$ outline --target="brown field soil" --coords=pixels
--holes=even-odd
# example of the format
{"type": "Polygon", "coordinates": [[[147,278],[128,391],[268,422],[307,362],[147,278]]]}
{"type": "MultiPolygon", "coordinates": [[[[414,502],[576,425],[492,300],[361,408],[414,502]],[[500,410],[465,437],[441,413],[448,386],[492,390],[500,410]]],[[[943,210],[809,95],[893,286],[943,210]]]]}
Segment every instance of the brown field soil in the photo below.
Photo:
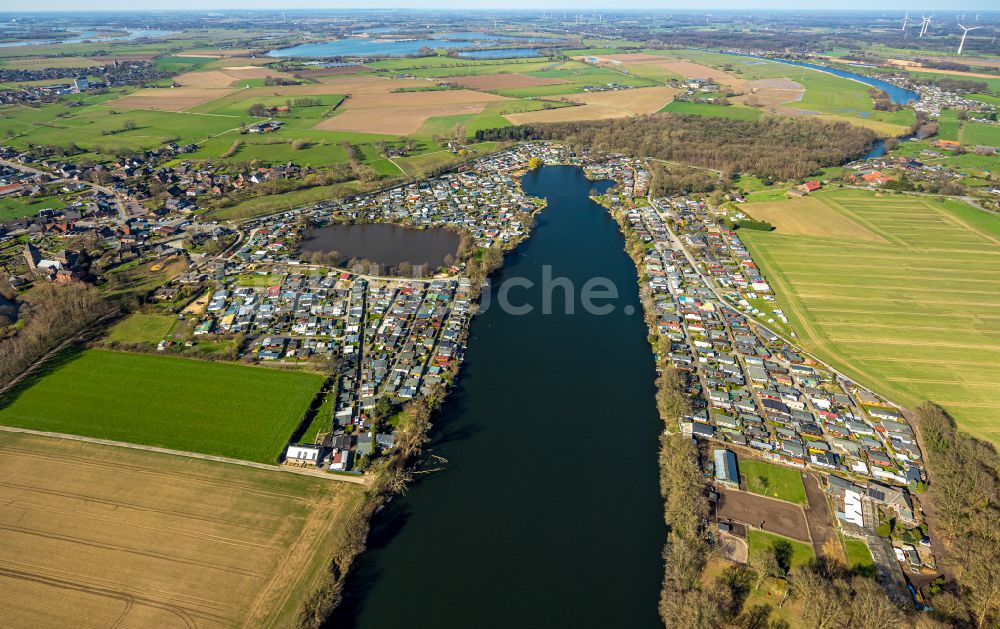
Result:
{"type": "Polygon", "coordinates": [[[341,113],[318,123],[314,129],[359,132],[394,135],[405,135],[415,133],[430,117],[481,113],[488,103],[510,100],[504,97],[467,90],[447,90],[441,91],[394,93],[365,93],[353,95],[340,106],[341,113]]]}
{"type": "Polygon", "coordinates": [[[747,85],[750,89],[768,89],[791,90],[804,91],[805,88],[800,84],[792,80],[785,77],[768,78],[749,81],[747,85]]]}
{"type": "Polygon", "coordinates": [[[771,78],[751,81],[745,85],[748,93],[731,98],[734,102],[757,107],[767,107],[770,111],[787,115],[811,115],[809,111],[797,108],[784,106],[785,103],[801,101],[806,89],[798,83],[786,78],[771,78]]]}
{"type": "Polygon", "coordinates": [[[0,593],[0,627],[73,626],[85,618],[87,626],[124,627],[150,626],[172,627],[288,626],[294,623],[298,605],[323,576],[324,568],[339,542],[345,520],[359,505],[363,495],[357,487],[346,483],[123,448],[23,434],[0,433],[0,593]]]}
{"type": "Polygon", "coordinates": [[[998,78],[998,75],[994,74],[971,72],[938,69],[925,67],[907,67],[907,70],[915,72],[930,73],[943,74],[969,77],[993,79],[998,78]]]}
{"type": "Polygon", "coordinates": [[[777,233],[788,235],[811,236],[888,244],[882,237],[851,220],[814,196],[770,202],[753,203],[742,205],[739,209],[755,219],[765,221],[775,226],[777,233]]]}
{"type": "Polygon", "coordinates": [[[206,88],[225,88],[240,80],[253,79],[261,79],[269,77],[288,79],[294,79],[290,74],[261,67],[249,66],[235,66],[222,69],[184,73],[175,77],[174,82],[185,87],[206,88]]]}
{"type": "Polygon", "coordinates": [[[637,115],[654,113],[671,101],[680,90],[669,87],[650,87],[621,90],[572,94],[564,97],[568,100],[588,105],[596,105],[618,109],[637,115]]]}
{"type": "Polygon", "coordinates": [[[497,74],[475,75],[462,77],[448,78],[448,82],[455,83],[475,90],[493,90],[513,88],[540,86],[571,83],[565,79],[536,77],[528,75],[508,73],[499,73],[497,74]]]}
{"type": "Polygon", "coordinates": [[[148,109],[162,111],[179,112],[234,92],[232,88],[220,89],[198,88],[154,88],[142,90],[112,101],[106,104],[117,107],[131,109],[148,109]]]}
{"type": "Polygon", "coordinates": [[[365,66],[342,66],[344,67],[322,68],[300,70],[295,73],[304,78],[313,78],[342,75],[348,75],[366,71],[371,69],[365,66]]]}
{"type": "Polygon", "coordinates": [[[519,124],[589,120],[598,120],[631,117],[630,113],[622,109],[597,105],[581,105],[572,107],[565,107],[554,109],[508,114],[504,117],[515,125],[519,124]]]}
{"type": "Polygon", "coordinates": [[[372,76],[327,76],[316,79],[321,85],[309,85],[300,87],[309,88],[325,89],[324,93],[348,93],[352,94],[371,93],[388,93],[396,89],[430,87],[434,84],[430,81],[419,79],[388,79],[372,76]]]}
{"type": "Polygon", "coordinates": [[[784,501],[719,486],[717,490],[721,495],[718,508],[719,518],[727,518],[770,532],[779,534],[793,539],[811,543],[805,513],[801,507],[784,501]]]}

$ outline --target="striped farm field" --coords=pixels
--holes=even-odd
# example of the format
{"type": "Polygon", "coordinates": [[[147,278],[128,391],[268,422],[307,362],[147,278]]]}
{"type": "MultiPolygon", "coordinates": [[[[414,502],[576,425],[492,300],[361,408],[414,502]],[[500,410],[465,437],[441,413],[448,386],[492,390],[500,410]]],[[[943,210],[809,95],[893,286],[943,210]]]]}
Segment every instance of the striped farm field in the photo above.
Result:
{"type": "MultiPolygon", "coordinates": [[[[870,191],[836,190],[766,206],[771,221],[779,227],[773,232],[741,231],[741,236],[766,276],[802,347],[845,373],[907,407],[929,399],[944,406],[965,430],[1000,445],[1000,217],[957,201],[905,195],[878,196],[870,191]],[[873,236],[861,239],[843,230],[801,229],[801,222],[811,216],[821,220],[832,211],[873,236]],[[790,214],[800,212],[795,229],[783,231],[775,205],[790,214]],[[826,206],[824,213],[809,209],[819,201],[826,206]]],[[[753,217],[754,203],[742,207],[753,217]]]]}

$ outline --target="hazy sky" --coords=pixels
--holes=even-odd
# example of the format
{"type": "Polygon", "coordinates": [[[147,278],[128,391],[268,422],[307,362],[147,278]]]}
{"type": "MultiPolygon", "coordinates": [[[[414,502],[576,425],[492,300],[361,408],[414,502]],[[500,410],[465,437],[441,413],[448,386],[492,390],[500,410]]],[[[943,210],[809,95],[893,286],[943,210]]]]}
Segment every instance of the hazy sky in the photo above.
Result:
{"type": "Polygon", "coordinates": [[[939,0],[883,0],[874,5],[870,0],[841,0],[832,4],[806,3],[789,0],[691,0],[683,1],[659,0],[382,0],[375,2],[359,0],[174,0],[167,2],[160,0],[99,0],[91,3],[78,0],[0,0],[0,11],[73,10],[85,11],[102,10],[162,10],[168,6],[172,9],[274,9],[317,8],[343,9],[350,8],[409,8],[502,9],[575,10],[652,9],[658,10],[683,9],[713,10],[732,9],[761,10],[765,9],[876,10],[882,12],[905,11],[918,11],[922,9],[940,9],[944,13],[966,10],[987,10],[997,8],[996,0],[962,0],[952,3],[939,0]]]}

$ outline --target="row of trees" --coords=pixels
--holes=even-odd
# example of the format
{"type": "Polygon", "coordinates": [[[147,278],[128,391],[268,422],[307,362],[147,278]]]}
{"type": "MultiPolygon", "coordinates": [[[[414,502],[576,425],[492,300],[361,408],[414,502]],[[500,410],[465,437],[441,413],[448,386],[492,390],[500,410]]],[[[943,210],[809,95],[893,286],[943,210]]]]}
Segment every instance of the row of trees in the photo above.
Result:
{"type": "Polygon", "coordinates": [[[14,335],[0,342],[0,385],[7,384],[56,346],[107,312],[109,308],[97,289],[85,284],[76,284],[64,286],[48,283],[40,283],[20,305],[20,315],[24,321],[23,327],[14,335]]]}
{"type": "Polygon", "coordinates": [[[701,116],[664,113],[624,119],[527,125],[477,131],[476,140],[551,140],[586,146],[600,152],[620,152],[691,164],[720,171],[751,174],[783,180],[805,177],[824,167],[840,164],[865,153],[877,138],[873,131],[844,122],[833,122],[791,117],[765,116],[758,120],[731,120],[701,116]]]}
{"type": "Polygon", "coordinates": [[[1000,458],[993,446],[957,430],[954,421],[939,406],[926,402],[914,410],[926,460],[930,482],[925,503],[932,513],[937,535],[945,540],[947,548],[944,564],[956,580],[948,584],[931,600],[938,618],[955,626],[1000,627],[1000,530],[996,527],[1000,519],[1000,458]]]}

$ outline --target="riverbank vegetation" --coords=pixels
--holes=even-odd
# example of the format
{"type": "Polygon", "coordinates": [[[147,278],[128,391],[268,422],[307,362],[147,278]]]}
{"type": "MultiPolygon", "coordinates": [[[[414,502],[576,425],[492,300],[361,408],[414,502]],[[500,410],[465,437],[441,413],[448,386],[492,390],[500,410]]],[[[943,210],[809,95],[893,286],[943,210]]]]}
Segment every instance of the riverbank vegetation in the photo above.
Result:
{"type": "Polygon", "coordinates": [[[824,167],[838,165],[865,153],[876,140],[875,132],[846,123],[773,116],[766,116],[758,120],[726,120],[703,116],[661,113],[632,118],[530,125],[484,130],[476,133],[477,140],[513,141],[534,140],[561,141],[573,146],[586,146],[593,150],[613,153],[620,152],[695,165],[727,173],[747,173],[779,180],[795,179],[809,176],[824,167]]]}
{"type": "Polygon", "coordinates": [[[953,626],[996,627],[1000,622],[1000,573],[996,570],[1000,562],[1000,536],[996,525],[1000,518],[1000,458],[993,446],[957,429],[955,422],[943,409],[926,401],[913,410],[926,459],[930,481],[924,502],[935,527],[935,534],[943,539],[945,552],[942,562],[953,580],[947,581],[931,599],[936,618],[953,626]]]}

